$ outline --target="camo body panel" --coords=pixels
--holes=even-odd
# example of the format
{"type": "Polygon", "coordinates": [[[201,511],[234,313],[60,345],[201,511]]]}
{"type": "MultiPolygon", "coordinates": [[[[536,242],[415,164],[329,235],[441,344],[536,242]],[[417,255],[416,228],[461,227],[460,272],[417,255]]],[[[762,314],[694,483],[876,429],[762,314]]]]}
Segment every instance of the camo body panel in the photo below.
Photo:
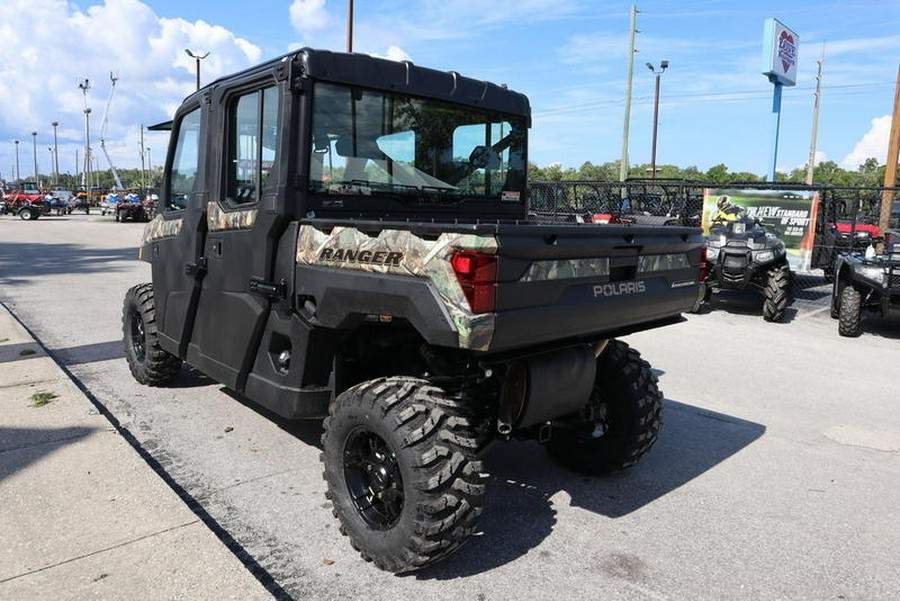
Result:
{"type": "Polygon", "coordinates": [[[450,263],[453,250],[468,250],[493,254],[498,250],[495,237],[460,233],[443,233],[435,240],[427,240],[405,230],[384,230],[374,237],[351,227],[336,227],[328,234],[309,225],[301,225],[298,237],[296,260],[298,264],[429,279],[440,297],[457,331],[460,349],[487,350],[493,337],[495,318],[493,313],[473,313],[450,263]],[[349,249],[365,253],[366,261],[347,260],[342,257],[335,259],[329,249],[349,249]],[[381,261],[371,259],[381,257],[381,261]]]}
{"type": "Polygon", "coordinates": [[[167,220],[163,219],[163,215],[158,214],[150,222],[146,224],[142,237],[142,246],[154,241],[166,238],[178,236],[183,226],[183,219],[180,218],[167,220]]]}
{"type": "Polygon", "coordinates": [[[257,212],[256,208],[231,211],[224,211],[217,202],[209,202],[207,206],[207,226],[209,231],[217,231],[240,230],[252,228],[256,220],[257,212]]]}

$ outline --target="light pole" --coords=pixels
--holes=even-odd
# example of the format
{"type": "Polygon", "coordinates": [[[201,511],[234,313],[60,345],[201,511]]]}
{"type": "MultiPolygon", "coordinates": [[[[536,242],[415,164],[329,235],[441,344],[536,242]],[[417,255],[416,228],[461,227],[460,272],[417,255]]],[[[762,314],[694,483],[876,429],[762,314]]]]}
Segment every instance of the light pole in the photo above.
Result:
{"type": "Polygon", "coordinates": [[[36,143],[36,139],[37,131],[31,133],[33,140],[33,161],[34,177],[34,181],[36,188],[38,185],[38,171],[37,158],[36,143]]]}
{"type": "Polygon", "coordinates": [[[91,162],[92,156],[90,144],[90,118],[91,108],[84,108],[85,120],[85,149],[84,153],[85,165],[84,175],[85,183],[89,203],[91,200],[91,179],[92,173],[91,162]]]}
{"type": "Polygon", "coordinates": [[[191,57],[195,59],[196,63],[196,89],[199,90],[200,88],[200,61],[208,56],[209,52],[202,55],[203,56],[193,53],[190,49],[185,49],[186,54],[191,57]]]}
{"type": "Polygon", "coordinates": [[[89,204],[91,200],[90,183],[90,147],[89,124],[89,119],[90,109],[87,105],[87,97],[90,86],[89,79],[86,79],[77,86],[82,90],[84,99],[85,129],[84,168],[82,175],[82,183],[85,188],[89,204]]]}
{"type": "Polygon", "coordinates": [[[53,178],[54,184],[59,184],[59,174],[58,151],[58,147],[57,128],[59,124],[56,120],[50,124],[53,126],[54,132],[53,161],[52,160],[53,168],[53,178]]]}
{"type": "Polygon", "coordinates": [[[353,13],[354,5],[353,0],[348,0],[347,28],[346,29],[346,49],[347,53],[352,53],[353,23],[353,13]]]}
{"type": "Polygon", "coordinates": [[[17,185],[20,181],[20,171],[19,166],[20,168],[19,157],[19,145],[20,141],[15,139],[16,159],[16,179],[17,185]]]}
{"type": "Polygon", "coordinates": [[[645,63],[648,68],[655,76],[655,90],[654,109],[652,135],[651,156],[651,179],[655,179],[656,175],[656,161],[657,143],[658,121],[660,86],[660,81],[662,73],[668,68],[669,64],[668,60],[662,60],[658,70],[650,63],[645,63]]]}

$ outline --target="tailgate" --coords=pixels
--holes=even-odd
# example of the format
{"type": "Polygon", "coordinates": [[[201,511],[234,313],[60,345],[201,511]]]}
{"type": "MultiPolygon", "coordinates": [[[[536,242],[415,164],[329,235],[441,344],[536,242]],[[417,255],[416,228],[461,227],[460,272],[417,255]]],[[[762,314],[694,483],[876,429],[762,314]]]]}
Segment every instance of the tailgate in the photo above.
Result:
{"type": "Polygon", "coordinates": [[[495,331],[491,345],[493,351],[573,338],[608,337],[649,328],[674,319],[695,305],[699,297],[699,266],[703,242],[700,230],[695,228],[614,226],[586,227],[509,226],[499,228],[495,331]]]}

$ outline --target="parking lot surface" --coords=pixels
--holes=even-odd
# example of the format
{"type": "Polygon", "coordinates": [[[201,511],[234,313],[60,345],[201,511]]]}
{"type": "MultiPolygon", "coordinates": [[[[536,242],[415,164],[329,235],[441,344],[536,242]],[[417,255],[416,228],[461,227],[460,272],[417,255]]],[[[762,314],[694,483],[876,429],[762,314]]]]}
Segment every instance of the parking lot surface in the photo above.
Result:
{"type": "Polygon", "coordinates": [[[97,402],[107,409],[171,479],[202,507],[208,526],[228,532],[237,558],[251,558],[260,579],[279,595],[302,599],[535,599],[558,598],[601,599],[895,599],[900,588],[900,412],[896,411],[900,326],[867,318],[860,339],[840,338],[828,312],[828,286],[807,279],[781,325],[763,322],[756,297],[717,295],[710,307],[684,323],[627,337],[657,371],[665,397],[663,430],[656,446],[635,469],[603,479],[584,478],[557,467],[535,442],[496,443],[485,456],[490,478],[480,533],[455,555],[424,571],[401,577],[383,573],[361,560],[341,535],[324,496],[317,421],[290,423],[273,417],[187,367],[176,387],[154,389],[140,386],[131,378],[121,352],[121,301],[130,285],[150,280],[149,265],[136,260],[142,224],[116,223],[111,217],[73,215],[30,222],[0,217],[0,298],[97,402]]]}

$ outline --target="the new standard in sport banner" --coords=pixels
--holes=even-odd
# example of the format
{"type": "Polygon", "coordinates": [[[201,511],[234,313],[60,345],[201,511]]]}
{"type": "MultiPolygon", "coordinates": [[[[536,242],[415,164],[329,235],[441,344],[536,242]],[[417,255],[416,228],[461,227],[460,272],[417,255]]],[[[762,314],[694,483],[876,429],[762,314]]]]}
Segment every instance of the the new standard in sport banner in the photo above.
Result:
{"type": "Polygon", "coordinates": [[[819,194],[815,191],[794,190],[712,189],[704,189],[704,198],[702,224],[704,234],[708,236],[711,223],[720,206],[726,203],[740,207],[750,216],[758,219],[770,233],[774,234],[785,243],[789,263],[792,271],[801,272],[809,270],[813,247],[817,209],[819,202],[819,194]]]}

